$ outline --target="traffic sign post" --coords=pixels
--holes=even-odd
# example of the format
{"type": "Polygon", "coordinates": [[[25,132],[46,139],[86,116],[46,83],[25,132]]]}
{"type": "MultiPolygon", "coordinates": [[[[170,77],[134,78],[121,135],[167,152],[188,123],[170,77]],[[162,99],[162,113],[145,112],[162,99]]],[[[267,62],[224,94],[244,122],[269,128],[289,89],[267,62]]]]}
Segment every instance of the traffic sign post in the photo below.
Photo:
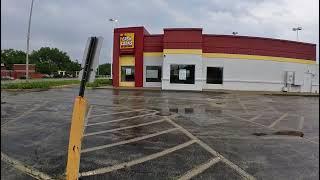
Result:
{"type": "Polygon", "coordinates": [[[80,161],[81,149],[81,145],[84,131],[84,127],[85,119],[88,109],[88,101],[84,97],[85,87],[87,82],[88,82],[91,75],[94,74],[92,67],[98,60],[102,41],[103,40],[96,37],[89,37],[89,43],[87,43],[87,47],[84,54],[85,59],[83,64],[82,71],[81,81],[79,93],[74,102],[72,118],[71,125],[69,140],[68,151],[68,156],[66,172],[66,180],[74,180],[78,179],[80,161]]]}

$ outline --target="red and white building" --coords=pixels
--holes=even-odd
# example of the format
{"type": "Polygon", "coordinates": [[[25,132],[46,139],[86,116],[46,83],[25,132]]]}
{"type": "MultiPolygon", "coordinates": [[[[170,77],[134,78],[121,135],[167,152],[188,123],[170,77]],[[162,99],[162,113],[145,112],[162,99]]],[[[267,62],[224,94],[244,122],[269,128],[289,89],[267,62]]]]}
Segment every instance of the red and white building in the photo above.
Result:
{"type": "Polygon", "coordinates": [[[256,37],[227,35],[203,34],[202,28],[170,28],[164,29],[164,34],[151,34],[143,27],[128,27],[114,29],[113,62],[112,71],[113,79],[113,86],[118,87],[157,87],[168,90],[190,90],[201,91],[207,89],[245,90],[256,91],[276,91],[305,92],[319,92],[319,66],[316,62],[316,45],[307,43],[276,39],[256,37]]]}

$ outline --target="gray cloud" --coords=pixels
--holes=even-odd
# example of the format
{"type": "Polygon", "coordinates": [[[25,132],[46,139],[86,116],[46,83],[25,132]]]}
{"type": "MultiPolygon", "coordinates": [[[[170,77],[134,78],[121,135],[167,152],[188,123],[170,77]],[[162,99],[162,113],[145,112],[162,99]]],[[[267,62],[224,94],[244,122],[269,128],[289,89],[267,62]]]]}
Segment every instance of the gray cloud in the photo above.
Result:
{"type": "MultiPolygon", "coordinates": [[[[130,26],[145,26],[150,33],[163,33],[163,28],[168,27],[203,27],[204,33],[223,34],[230,34],[235,31],[242,35],[267,37],[294,40],[296,39],[296,34],[291,29],[295,26],[302,26],[303,30],[300,34],[300,40],[306,42],[319,44],[319,1],[315,0],[310,1],[290,0],[244,0],[240,1],[228,0],[191,0],[187,1],[151,0],[138,0],[134,1],[118,0],[119,1],[93,0],[87,1],[83,0],[73,1],[57,0],[53,1],[47,0],[35,0],[32,20],[31,37],[31,49],[37,49],[43,46],[57,47],[65,51],[74,59],[82,60],[84,48],[87,38],[92,35],[103,36],[104,40],[100,58],[101,63],[110,61],[110,51],[112,40],[111,32],[112,30],[112,24],[106,20],[112,17],[119,19],[119,23],[121,27],[130,26]]],[[[2,0],[1,5],[1,48],[12,48],[26,50],[26,37],[28,16],[31,0],[26,1],[16,0],[2,0]]]]}

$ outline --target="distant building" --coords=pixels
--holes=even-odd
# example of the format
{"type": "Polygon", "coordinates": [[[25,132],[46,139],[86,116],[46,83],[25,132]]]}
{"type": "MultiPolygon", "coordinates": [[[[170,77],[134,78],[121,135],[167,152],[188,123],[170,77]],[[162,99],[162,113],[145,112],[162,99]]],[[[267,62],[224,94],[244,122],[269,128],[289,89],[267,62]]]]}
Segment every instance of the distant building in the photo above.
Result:
{"type": "MultiPolygon", "coordinates": [[[[25,77],[26,73],[26,64],[13,64],[13,70],[6,70],[6,68],[1,63],[1,78],[7,78],[20,79],[21,77],[25,77]]],[[[35,64],[29,64],[29,70],[28,68],[29,73],[29,77],[32,78],[41,78],[45,75],[36,72],[36,68],[35,64]]]]}
{"type": "Polygon", "coordinates": [[[66,71],[59,70],[58,73],[59,75],[64,76],[65,76],[66,72],[66,71]]]}
{"type": "MultiPolygon", "coordinates": [[[[16,79],[20,79],[21,77],[25,77],[26,75],[26,64],[13,64],[13,70],[15,73],[15,74],[14,78],[16,79]]],[[[30,77],[32,77],[32,74],[35,74],[35,69],[36,71],[35,64],[29,64],[29,70],[28,68],[29,76],[30,77]]]]}
{"type": "Polygon", "coordinates": [[[268,38],[244,36],[205,34],[202,32],[202,28],[165,28],[163,34],[151,34],[143,27],[126,27],[114,29],[113,60],[112,74],[113,80],[113,86],[150,87],[158,87],[165,90],[189,90],[200,91],[210,89],[243,90],[256,91],[278,91],[301,92],[319,92],[319,66],[316,62],[316,44],[268,38]]]}
{"type": "Polygon", "coordinates": [[[6,68],[4,64],[2,62],[1,64],[1,70],[6,70],[6,68]]]}

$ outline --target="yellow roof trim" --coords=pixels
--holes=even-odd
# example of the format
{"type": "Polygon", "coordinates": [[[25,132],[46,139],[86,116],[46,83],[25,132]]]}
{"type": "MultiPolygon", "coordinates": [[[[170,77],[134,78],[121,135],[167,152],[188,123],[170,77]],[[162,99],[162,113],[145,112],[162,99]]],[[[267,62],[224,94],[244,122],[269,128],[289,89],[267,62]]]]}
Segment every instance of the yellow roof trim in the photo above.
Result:
{"type": "Polygon", "coordinates": [[[202,55],[202,49],[163,49],[163,53],[168,54],[191,54],[202,55]]]}
{"type": "Polygon", "coordinates": [[[163,56],[163,52],[144,52],[143,55],[149,57],[158,57],[163,56]]]}
{"type": "Polygon", "coordinates": [[[302,59],[288,58],[280,57],[266,56],[252,55],[234,54],[216,53],[203,53],[202,55],[203,57],[212,58],[225,58],[236,59],[255,60],[273,61],[280,62],[288,62],[306,64],[316,64],[316,61],[302,59]]]}

